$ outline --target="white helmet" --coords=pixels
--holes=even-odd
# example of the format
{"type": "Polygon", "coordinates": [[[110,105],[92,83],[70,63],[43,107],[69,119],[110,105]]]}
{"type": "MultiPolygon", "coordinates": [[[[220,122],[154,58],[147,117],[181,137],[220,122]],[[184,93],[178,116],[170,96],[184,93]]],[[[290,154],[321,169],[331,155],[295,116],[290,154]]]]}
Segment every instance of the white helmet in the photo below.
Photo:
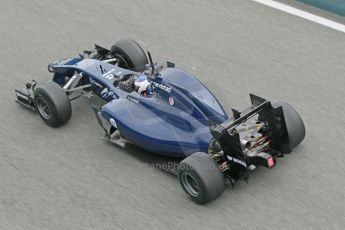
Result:
{"type": "Polygon", "coordinates": [[[136,91],[140,94],[144,93],[147,89],[147,87],[151,84],[148,80],[146,75],[141,75],[137,78],[139,79],[136,79],[134,83],[136,91]]]}

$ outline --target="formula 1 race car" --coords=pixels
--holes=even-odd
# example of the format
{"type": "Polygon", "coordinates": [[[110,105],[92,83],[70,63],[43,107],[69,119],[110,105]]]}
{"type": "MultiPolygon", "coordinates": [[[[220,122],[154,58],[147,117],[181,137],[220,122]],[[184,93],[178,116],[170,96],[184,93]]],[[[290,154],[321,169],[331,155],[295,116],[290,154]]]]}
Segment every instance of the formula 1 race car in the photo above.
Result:
{"type": "Polygon", "coordinates": [[[251,106],[242,112],[232,108],[232,116],[228,116],[219,102],[209,90],[198,80],[188,73],[175,67],[174,63],[168,62],[163,66],[153,62],[150,52],[146,51],[134,40],[126,38],[118,41],[109,49],[95,45],[95,49],[82,52],[78,57],[59,60],[48,65],[48,71],[53,73],[52,81],[39,85],[34,81],[27,83],[25,89],[15,90],[18,103],[38,113],[46,124],[53,127],[61,126],[69,120],[72,114],[71,101],[83,96],[89,97],[95,94],[105,101],[103,107],[92,106],[99,124],[103,128],[106,138],[111,142],[121,146],[131,143],[153,153],[183,160],[178,165],[178,177],[184,191],[196,202],[201,204],[209,202],[214,199],[224,191],[226,183],[233,184],[240,180],[247,180],[251,172],[259,166],[274,167],[277,158],[289,153],[302,142],[305,136],[305,128],[301,117],[292,106],[284,102],[271,102],[255,95],[250,95],[251,106]]]}

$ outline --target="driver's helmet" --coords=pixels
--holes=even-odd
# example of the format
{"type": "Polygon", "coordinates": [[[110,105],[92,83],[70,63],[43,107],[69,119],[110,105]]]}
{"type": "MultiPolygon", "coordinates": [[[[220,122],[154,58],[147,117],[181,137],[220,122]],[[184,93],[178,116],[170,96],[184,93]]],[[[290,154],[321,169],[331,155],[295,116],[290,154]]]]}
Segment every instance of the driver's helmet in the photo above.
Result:
{"type": "Polygon", "coordinates": [[[146,96],[152,92],[151,88],[151,84],[148,80],[147,76],[144,74],[142,74],[136,79],[134,83],[135,89],[138,93],[143,95],[146,96]]]}

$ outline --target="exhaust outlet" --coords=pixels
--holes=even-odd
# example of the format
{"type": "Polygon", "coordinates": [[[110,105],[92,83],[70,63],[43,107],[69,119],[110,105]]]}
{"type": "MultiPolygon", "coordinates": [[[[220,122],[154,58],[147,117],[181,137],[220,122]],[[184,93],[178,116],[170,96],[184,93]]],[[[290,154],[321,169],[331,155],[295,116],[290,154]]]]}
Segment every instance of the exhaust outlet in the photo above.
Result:
{"type": "Polygon", "coordinates": [[[247,149],[251,147],[251,142],[247,140],[241,140],[241,143],[242,147],[247,148],[247,149]]]}

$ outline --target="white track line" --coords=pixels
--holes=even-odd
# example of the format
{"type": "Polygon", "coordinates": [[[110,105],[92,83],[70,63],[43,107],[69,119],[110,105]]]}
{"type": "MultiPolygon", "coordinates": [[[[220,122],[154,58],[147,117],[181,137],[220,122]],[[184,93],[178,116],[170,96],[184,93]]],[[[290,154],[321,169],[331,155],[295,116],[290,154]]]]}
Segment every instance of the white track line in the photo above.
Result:
{"type": "Polygon", "coordinates": [[[325,18],[307,12],[290,6],[286,5],[282,3],[271,0],[250,0],[274,8],[293,15],[300,17],[305,19],[322,25],[342,32],[345,33],[345,25],[341,24],[325,18]]]}

